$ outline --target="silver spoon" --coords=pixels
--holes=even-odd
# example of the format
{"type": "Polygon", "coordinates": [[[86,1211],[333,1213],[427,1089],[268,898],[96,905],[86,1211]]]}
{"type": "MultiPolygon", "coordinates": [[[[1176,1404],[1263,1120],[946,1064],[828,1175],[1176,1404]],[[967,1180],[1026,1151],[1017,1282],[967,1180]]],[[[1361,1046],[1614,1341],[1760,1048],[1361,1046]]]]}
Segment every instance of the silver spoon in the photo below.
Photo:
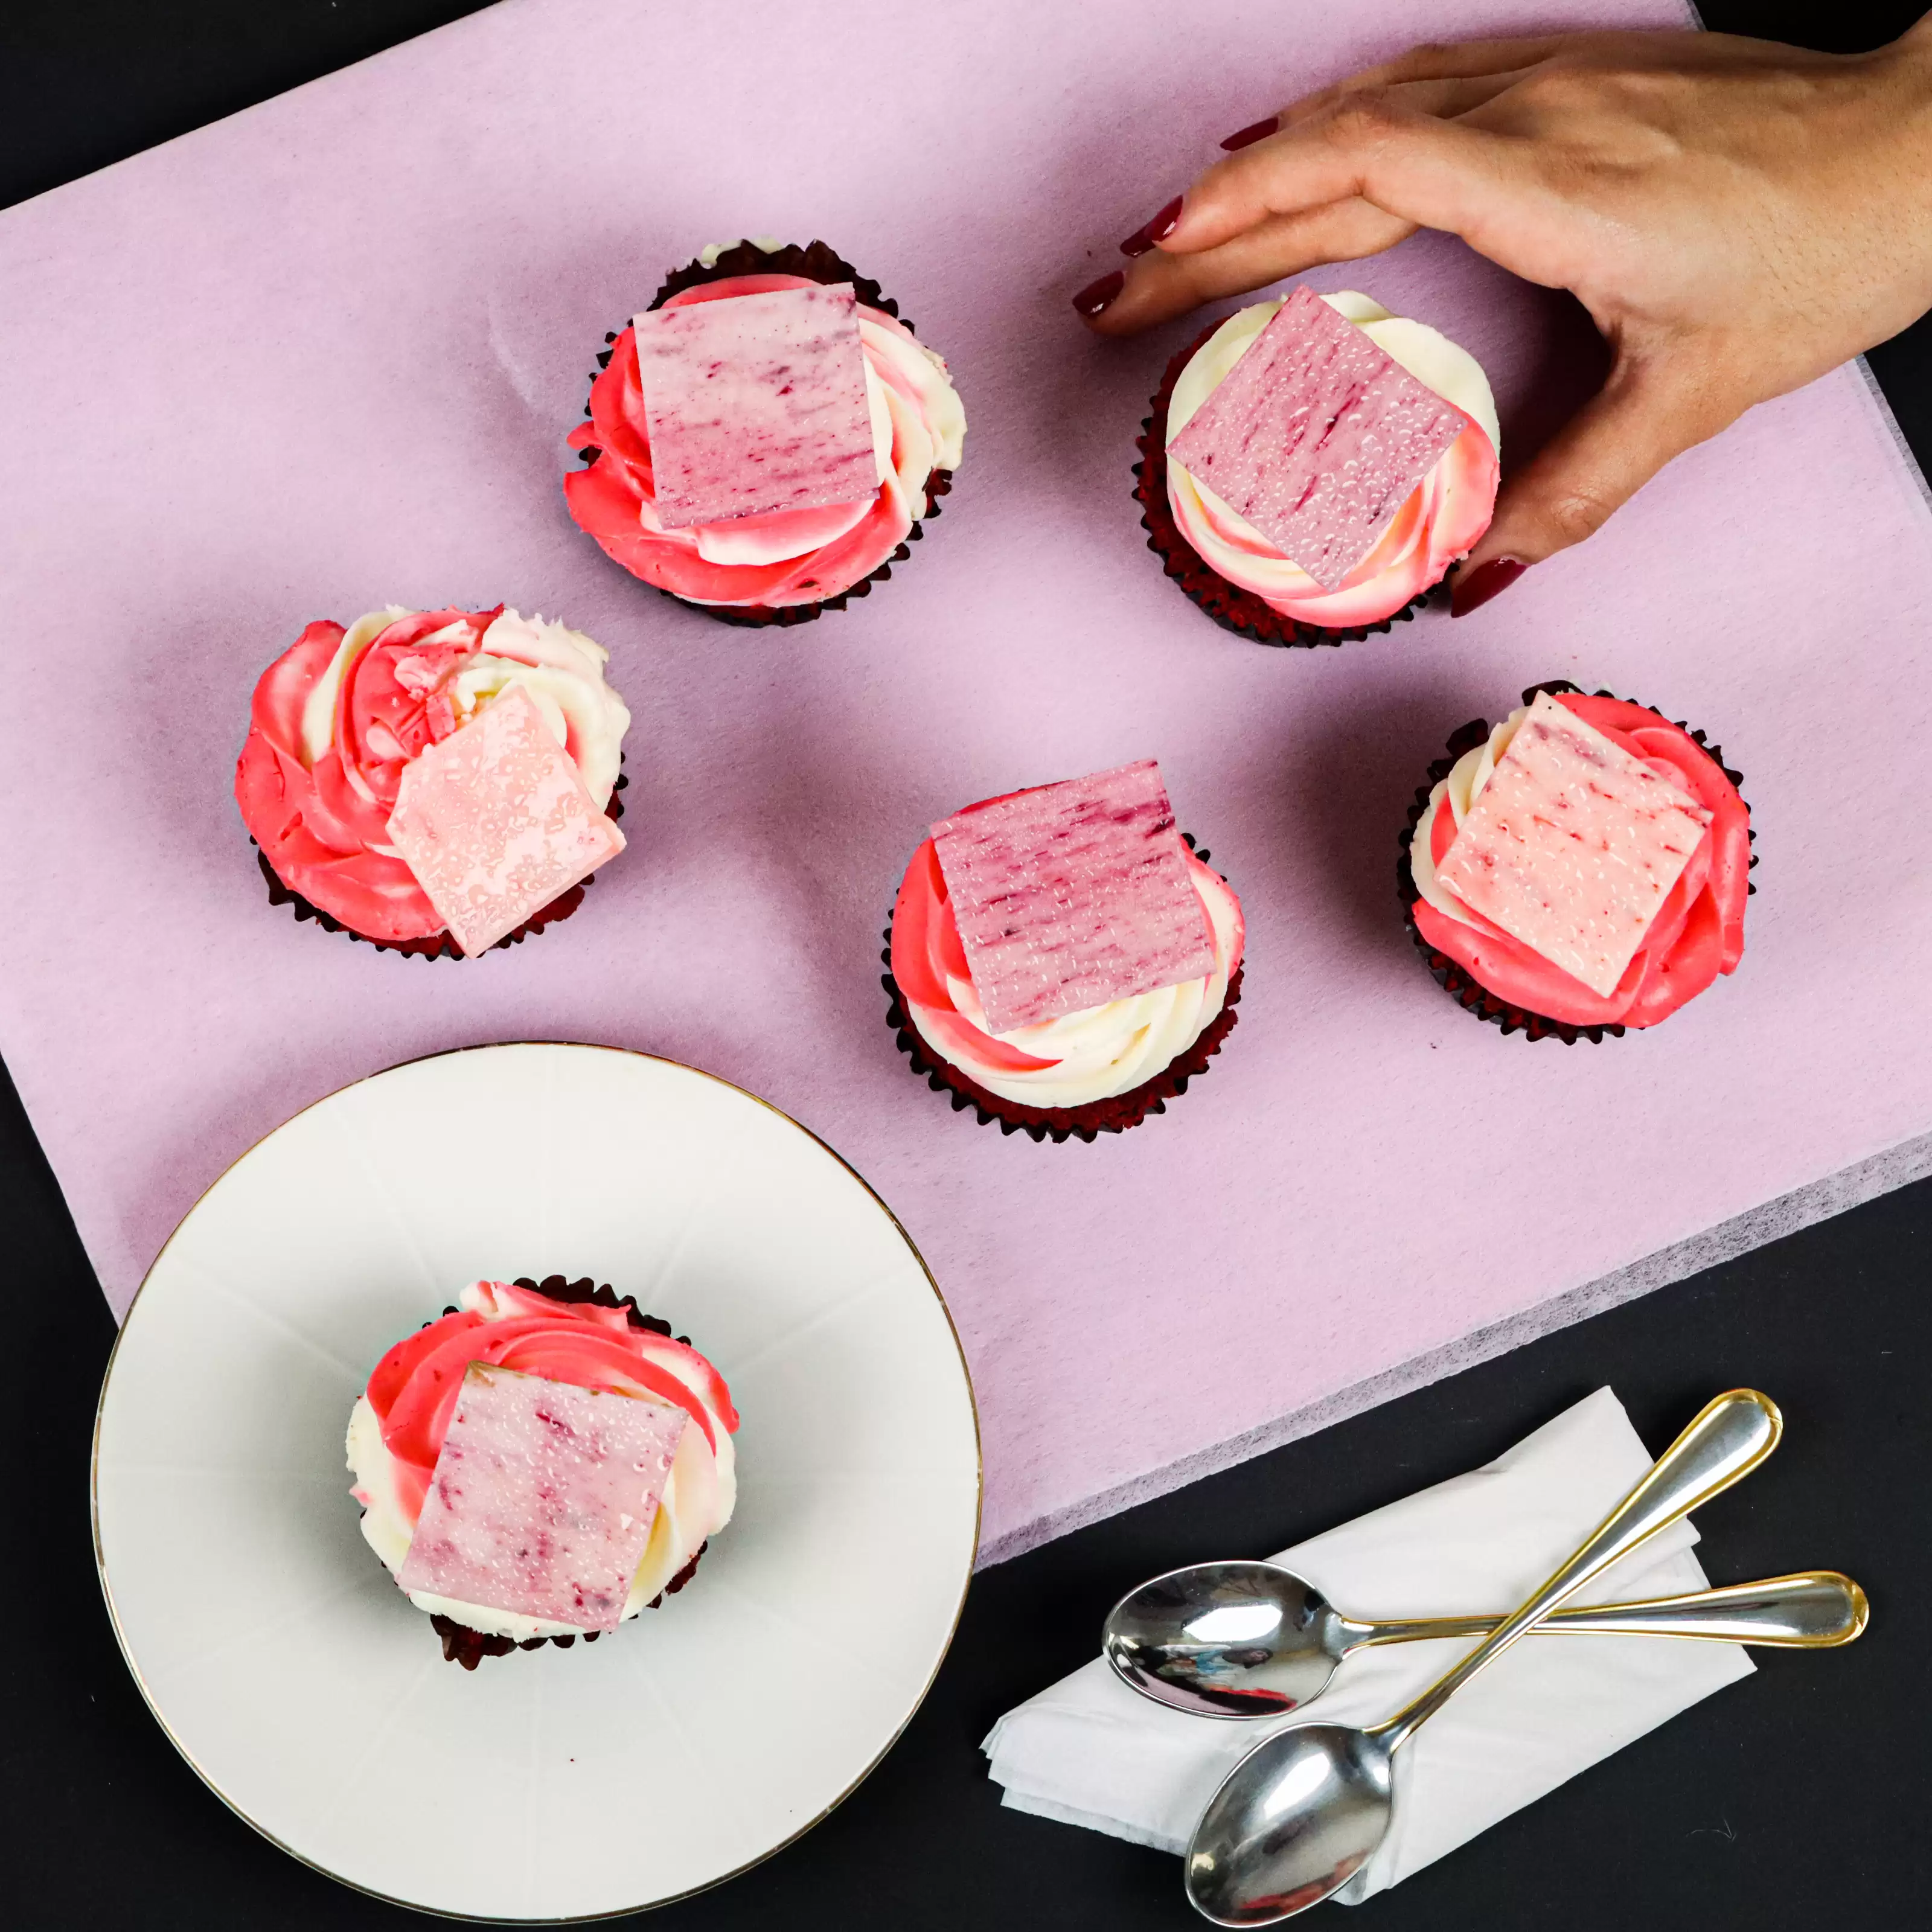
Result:
{"type": "MultiPolygon", "coordinates": [[[[1102,1652],[1121,1680],[1150,1700],[1194,1714],[1240,1720],[1281,1715],[1310,1702],[1326,1688],[1342,1659],[1360,1648],[1486,1634],[1503,1620],[1497,1615],[1365,1622],[1339,1612],[1316,1586],[1295,1572],[1269,1562],[1235,1560],[1188,1565],[1150,1580],[1120,1599],[1103,1628],[1102,1652]]],[[[1639,1634],[1725,1641],[1766,1646],[1822,1648],[1850,1642],[1864,1630],[1870,1614],[1865,1594],[1853,1580],[1835,1572],[1810,1572],[1666,1598],[1561,1610],[1536,1627],[1534,1634],[1639,1634]]]]}
{"type": "Polygon", "coordinates": [[[1273,1732],[1245,1754],[1220,1783],[1192,1835],[1185,1863],[1186,1894],[1196,1909],[1219,1926],[1246,1927],[1275,1923],[1304,1911],[1339,1890],[1372,1856],[1387,1832],[1392,1811],[1392,1755],[1463,1685],[1592,1579],[1648,1538],[1737,1482],[1771,1454],[1782,1432],[1781,1417],[1770,1400],[1753,1390],[1732,1390],[1712,1400],[1568,1560],[1454,1667],[1388,1720],[1366,1729],[1308,1720],[1273,1732]]]}

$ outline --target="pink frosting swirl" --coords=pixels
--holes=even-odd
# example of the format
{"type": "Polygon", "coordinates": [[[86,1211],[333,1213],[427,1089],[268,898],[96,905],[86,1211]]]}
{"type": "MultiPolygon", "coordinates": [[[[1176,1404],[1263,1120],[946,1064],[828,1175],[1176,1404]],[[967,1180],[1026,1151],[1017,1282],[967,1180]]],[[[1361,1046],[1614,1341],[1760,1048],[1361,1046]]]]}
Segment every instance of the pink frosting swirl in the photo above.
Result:
{"type": "Polygon", "coordinates": [[[479,1361],[578,1386],[642,1396],[685,1409],[712,1454],[704,1460],[707,1470],[718,1460],[721,1433],[735,1432],[740,1420],[724,1382],[707,1359],[690,1346],[634,1323],[626,1309],[560,1301],[533,1288],[494,1282],[478,1283],[465,1299],[473,1303],[429,1324],[390,1348],[372,1372],[365,1392],[392,1461],[397,1499],[412,1526],[419,1513],[468,1365],[479,1361]]]}
{"type": "Polygon", "coordinates": [[[427,747],[454,732],[474,706],[506,682],[525,682],[554,723],[598,802],[608,803],[628,713],[602,680],[602,650],[563,626],[524,619],[495,610],[373,613],[351,628],[319,620],[263,673],[254,694],[250,729],[237,765],[235,794],[246,826],[278,878],[316,907],[369,939],[395,943],[432,938],[446,924],[388,839],[387,826],[405,767],[427,747]]]}
{"type": "MultiPolygon", "coordinates": [[[[895,318],[861,302],[857,309],[877,434],[883,430],[881,480],[874,495],[858,502],[774,512],[714,524],[666,530],[657,514],[646,407],[632,328],[622,332],[590,393],[590,418],[569,436],[572,448],[597,452],[587,467],[566,476],[565,488],[571,515],[616,562],[646,582],[694,604],[774,609],[820,602],[858,585],[889,560],[925,512],[928,481],[958,464],[965,422],[944,364],[895,318]]],[[[691,286],[668,298],[665,308],[811,285],[808,278],[770,273],[742,275],[691,286]]]]}

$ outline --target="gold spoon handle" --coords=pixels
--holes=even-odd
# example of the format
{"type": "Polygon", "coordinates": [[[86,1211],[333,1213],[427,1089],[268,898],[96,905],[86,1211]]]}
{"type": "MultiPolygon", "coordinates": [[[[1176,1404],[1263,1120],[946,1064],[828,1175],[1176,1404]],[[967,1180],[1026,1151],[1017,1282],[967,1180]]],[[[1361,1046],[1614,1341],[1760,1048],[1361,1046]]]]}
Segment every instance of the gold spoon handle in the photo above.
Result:
{"type": "MultiPolygon", "coordinates": [[[[1532,1634],[1649,1635],[1738,1642],[1760,1646],[1809,1648],[1834,1647],[1852,1642],[1869,1622],[1869,1605],[1864,1591],[1851,1579],[1836,1572],[1806,1572],[1681,1595],[1556,1611],[1532,1634]]],[[[1350,1622],[1354,1645],[1374,1646],[1487,1634],[1504,1621],[1499,1616],[1390,1620],[1370,1624],[1350,1622]]]]}
{"type": "Polygon", "coordinates": [[[1393,1751],[1463,1685],[1587,1582],[1650,1538],[1741,1480],[1772,1453],[1782,1432],[1781,1416],[1768,1398],[1755,1391],[1737,1389],[1712,1401],[1565,1563],[1456,1666],[1401,1710],[1367,1732],[1393,1751]]]}

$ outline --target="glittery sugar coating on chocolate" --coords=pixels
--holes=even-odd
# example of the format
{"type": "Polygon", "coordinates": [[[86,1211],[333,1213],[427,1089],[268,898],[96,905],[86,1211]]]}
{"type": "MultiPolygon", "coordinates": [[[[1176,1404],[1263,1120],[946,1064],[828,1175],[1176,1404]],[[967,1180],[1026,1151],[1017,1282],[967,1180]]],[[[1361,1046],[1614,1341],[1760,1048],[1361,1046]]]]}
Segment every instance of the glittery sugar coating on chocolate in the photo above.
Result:
{"type": "Polygon", "coordinates": [[[1157,763],[1146,760],[1111,771],[1042,787],[972,806],[932,826],[936,854],[988,1030],[998,1035],[1111,1001],[1211,975],[1216,964],[1211,926],[1193,884],[1157,763]]]}
{"type": "Polygon", "coordinates": [[[473,957],[487,950],[625,847],[624,837],[588,791],[575,764],[552,733],[530,695],[514,686],[485,704],[458,731],[427,748],[405,768],[387,828],[390,838],[464,953],[473,957]]]}
{"type": "Polygon", "coordinates": [[[1436,868],[1437,879],[1471,908],[1604,998],[1613,994],[1663,904],[1705,838],[1713,815],[1673,781],[1609,738],[1544,692],[1539,693],[1436,868]]]}
{"type": "Polygon", "coordinates": [[[1305,285],[1297,288],[1166,448],[1169,458],[1244,518],[1326,590],[1336,590],[1380,539],[1415,488],[1470,424],[1470,418],[1414,376],[1305,285]]]}
{"type": "Polygon", "coordinates": [[[473,1362],[467,1368],[398,1582],[405,1592],[431,1594],[586,1630],[614,1630],[620,1620],[688,1416],[677,1408],[473,1362]]]}
{"type": "Polygon", "coordinates": [[[638,316],[634,322],[658,514],[665,528],[675,529],[782,511],[860,501],[872,496],[880,482],[853,284],[801,287],[666,307],[638,316]]]}

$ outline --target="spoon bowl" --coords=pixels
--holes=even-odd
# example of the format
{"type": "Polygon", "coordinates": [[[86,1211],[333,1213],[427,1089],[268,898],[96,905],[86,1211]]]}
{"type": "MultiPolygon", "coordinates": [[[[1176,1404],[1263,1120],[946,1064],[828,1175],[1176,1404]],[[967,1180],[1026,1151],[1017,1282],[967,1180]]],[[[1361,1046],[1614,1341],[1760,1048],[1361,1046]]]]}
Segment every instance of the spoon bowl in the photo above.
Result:
{"type": "Polygon", "coordinates": [[[1231,1795],[1224,1785],[1189,1847],[1186,1876],[1188,1894],[1198,1910],[1217,1925],[1238,1928],[1270,1924],[1320,1901],[1347,1883],[1374,1853],[1386,1830],[1392,1804],[1392,1748],[1374,1732],[1340,1725],[1307,1723],[1284,1730],[1258,1744],[1238,1767],[1246,1774],[1231,1795]]]}
{"type": "Polygon", "coordinates": [[[1353,1640],[1346,1623],[1318,1587],[1294,1572],[1264,1562],[1234,1560],[1189,1566],[1150,1580],[1122,1598],[1108,1616],[1102,1648],[1114,1672],[1133,1688],[1155,1701],[1202,1715],[1242,1719],[1280,1714],[1310,1702],[1324,1688],[1353,1640]]]}

